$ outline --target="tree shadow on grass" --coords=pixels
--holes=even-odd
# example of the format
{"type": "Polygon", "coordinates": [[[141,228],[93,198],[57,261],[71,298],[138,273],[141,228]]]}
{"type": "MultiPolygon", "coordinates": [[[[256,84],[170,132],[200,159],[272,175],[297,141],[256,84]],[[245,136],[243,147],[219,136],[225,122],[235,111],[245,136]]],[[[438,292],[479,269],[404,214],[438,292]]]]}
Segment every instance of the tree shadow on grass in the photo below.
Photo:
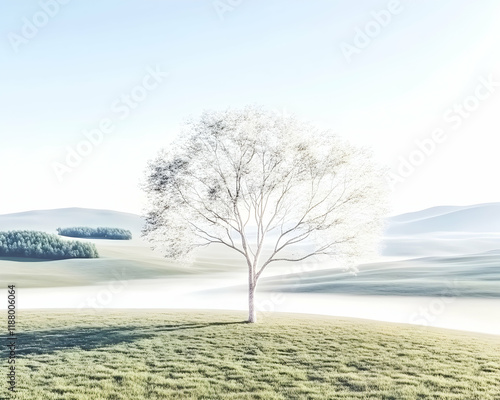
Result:
{"type": "MultiPolygon", "coordinates": [[[[145,328],[141,326],[109,327],[98,328],[94,327],[87,327],[63,329],[58,329],[17,333],[16,354],[19,357],[33,355],[50,354],[57,351],[81,349],[86,351],[113,345],[131,343],[143,339],[149,339],[156,336],[165,335],[166,332],[173,332],[183,330],[189,330],[200,329],[217,326],[225,326],[241,324],[245,324],[247,321],[239,321],[235,322],[225,322],[178,324],[160,325],[145,328]]],[[[3,348],[0,352],[0,358],[7,357],[9,349],[5,350],[3,348]]]]}

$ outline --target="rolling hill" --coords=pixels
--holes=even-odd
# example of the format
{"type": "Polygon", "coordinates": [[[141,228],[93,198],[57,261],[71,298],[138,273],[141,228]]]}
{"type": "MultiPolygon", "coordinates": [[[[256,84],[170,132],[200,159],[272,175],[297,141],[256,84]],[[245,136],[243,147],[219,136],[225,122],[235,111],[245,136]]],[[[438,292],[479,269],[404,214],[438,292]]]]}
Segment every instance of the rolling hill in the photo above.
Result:
{"type": "Polygon", "coordinates": [[[65,209],[42,210],[0,215],[0,231],[27,229],[28,230],[37,230],[55,234],[58,227],[78,226],[99,227],[113,227],[131,230],[135,237],[139,236],[143,224],[143,220],[139,215],[108,210],[77,208],[63,208],[65,209]]]}
{"type": "Polygon", "coordinates": [[[395,217],[389,218],[386,233],[388,235],[403,235],[426,234],[442,232],[465,233],[500,233],[500,203],[489,203],[462,207],[437,207],[414,213],[400,215],[395,217]]]}
{"type": "Polygon", "coordinates": [[[406,296],[430,296],[500,298],[500,251],[491,251],[486,253],[447,257],[430,257],[390,262],[373,263],[359,266],[359,273],[355,275],[338,269],[307,271],[301,273],[263,279],[259,286],[260,290],[268,291],[348,294],[406,296]]]}
{"type": "MultiPolygon", "coordinates": [[[[499,297],[500,277],[500,248],[500,202],[465,207],[443,206],[389,218],[386,235],[382,245],[384,255],[407,259],[387,261],[362,265],[358,277],[331,269],[332,265],[322,265],[323,270],[299,274],[290,274],[289,263],[286,268],[276,265],[269,273],[264,274],[261,288],[265,290],[291,290],[303,292],[407,295],[432,294],[440,293],[449,281],[456,277],[460,281],[461,295],[477,297],[499,297]]],[[[219,247],[207,248],[191,266],[183,266],[165,259],[138,237],[143,222],[141,216],[107,210],[69,208],[64,209],[33,211],[14,214],[0,215],[0,230],[23,229],[35,229],[53,233],[58,226],[112,226],[131,230],[135,238],[130,241],[88,240],[96,244],[101,258],[96,260],[26,261],[0,260],[0,269],[5,279],[30,287],[71,286],[90,285],[111,280],[118,272],[123,279],[131,280],[176,277],[198,277],[202,279],[208,274],[219,273],[229,276],[239,276],[246,268],[242,258],[219,247]]]]}
{"type": "Polygon", "coordinates": [[[450,206],[436,207],[416,212],[388,218],[381,251],[384,256],[393,257],[449,256],[485,252],[500,249],[500,203],[488,203],[469,206],[450,206]]]}
{"type": "Polygon", "coordinates": [[[193,265],[188,266],[165,259],[162,255],[150,249],[149,245],[140,238],[140,233],[144,220],[138,215],[107,210],[74,208],[42,210],[0,215],[0,231],[17,230],[37,230],[55,234],[58,227],[71,226],[86,226],[93,227],[106,226],[127,229],[133,233],[133,239],[128,241],[78,238],[79,241],[95,243],[101,258],[91,260],[87,259],[48,261],[29,259],[14,259],[0,258],[0,271],[5,282],[13,282],[25,288],[88,286],[120,279],[127,280],[144,280],[162,278],[202,276],[238,271],[245,267],[242,261],[233,255],[216,248],[205,251],[193,265]]]}

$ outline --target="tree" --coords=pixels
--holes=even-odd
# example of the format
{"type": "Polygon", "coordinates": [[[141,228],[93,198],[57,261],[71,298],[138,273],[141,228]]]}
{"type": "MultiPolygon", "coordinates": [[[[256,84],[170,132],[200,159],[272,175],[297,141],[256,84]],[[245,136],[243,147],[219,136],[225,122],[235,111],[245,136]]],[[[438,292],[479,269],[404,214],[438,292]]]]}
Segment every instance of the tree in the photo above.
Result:
{"type": "Polygon", "coordinates": [[[132,240],[132,233],[128,230],[123,229],[119,228],[101,227],[96,228],[84,227],[71,227],[67,228],[57,228],[58,234],[62,236],[82,238],[102,239],[125,240],[132,240]]]}
{"type": "Polygon", "coordinates": [[[16,231],[0,232],[0,257],[6,256],[19,257],[33,257],[45,259],[87,258],[98,258],[99,256],[95,245],[91,243],[85,243],[74,241],[68,241],[62,240],[56,235],[50,234],[43,232],[23,230],[25,231],[16,231]]]}
{"type": "Polygon", "coordinates": [[[203,113],[200,120],[189,120],[184,131],[170,148],[162,150],[148,165],[144,187],[149,200],[143,236],[168,257],[176,259],[187,259],[198,248],[212,244],[222,245],[240,254],[246,262],[248,269],[249,322],[256,322],[255,293],[258,281],[268,266],[279,261],[299,262],[312,257],[337,257],[349,268],[355,268],[355,260],[373,246],[380,230],[385,207],[382,173],[375,165],[368,151],[351,145],[332,134],[290,117],[284,118],[255,107],[248,107],[242,110],[203,113]],[[265,245],[271,249],[264,252],[265,245]]]}

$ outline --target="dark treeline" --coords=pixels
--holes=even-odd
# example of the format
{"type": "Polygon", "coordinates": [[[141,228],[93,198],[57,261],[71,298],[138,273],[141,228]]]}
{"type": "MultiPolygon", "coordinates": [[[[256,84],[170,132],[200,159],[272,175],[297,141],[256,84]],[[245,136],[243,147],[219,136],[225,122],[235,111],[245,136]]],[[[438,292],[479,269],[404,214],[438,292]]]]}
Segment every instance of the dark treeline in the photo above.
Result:
{"type": "Polygon", "coordinates": [[[89,258],[98,258],[99,256],[96,248],[94,244],[63,240],[56,235],[43,232],[24,230],[26,231],[16,231],[0,232],[0,256],[5,257],[23,257],[47,259],[89,258]]]}
{"type": "Polygon", "coordinates": [[[69,228],[58,228],[57,231],[60,235],[64,236],[81,238],[102,239],[127,240],[132,239],[132,233],[128,230],[118,228],[100,227],[96,228],[82,227],[71,227],[69,228]]]}

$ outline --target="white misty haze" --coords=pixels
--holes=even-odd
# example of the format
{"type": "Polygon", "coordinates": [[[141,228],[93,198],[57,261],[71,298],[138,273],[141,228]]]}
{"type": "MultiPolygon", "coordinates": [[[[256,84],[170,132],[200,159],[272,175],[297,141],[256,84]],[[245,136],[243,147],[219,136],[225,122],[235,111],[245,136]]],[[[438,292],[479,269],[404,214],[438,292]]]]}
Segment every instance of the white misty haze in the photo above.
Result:
{"type": "MultiPolygon", "coordinates": [[[[0,214],[29,210],[68,207],[98,208],[141,213],[144,199],[138,185],[147,161],[170,142],[186,117],[199,115],[202,110],[258,104],[281,113],[291,113],[335,131],[355,144],[372,146],[376,158],[396,174],[401,167],[401,157],[406,160],[418,148],[414,141],[428,139],[437,128],[447,137],[392,191],[393,214],[439,205],[463,205],[500,201],[500,187],[491,183],[491,176],[500,169],[498,146],[500,91],[500,32],[500,4],[492,0],[478,4],[467,1],[400,1],[401,11],[348,63],[342,52],[341,43],[353,44],[357,27],[362,28],[374,18],[371,13],[386,9],[386,2],[372,1],[349,2],[247,1],[220,19],[210,2],[120,2],[115,0],[105,3],[71,2],[33,38],[15,52],[7,38],[0,43],[2,87],[0,130],[0,214]],[[111,118],[116,126],[90,154],[60,182],[53,169],[54,162],[64,163],[68,147],[74,149],[84,138],[82,129],[95,129],[103,118],[111,118]],[[141,83],[152,65],[170,73],[123,121],[111,105],[141,83]],[[476,92],[478,85],[491,78],[489,96],[483,87],[476,109],[465,118],[453,110],[476,92]]],[[[32,0],[22,7],[16,3],[5,4],[0,20],[5,32],[21,32],[23,17],[31,17],[39,8],[38,2],[32,0]]]]}

